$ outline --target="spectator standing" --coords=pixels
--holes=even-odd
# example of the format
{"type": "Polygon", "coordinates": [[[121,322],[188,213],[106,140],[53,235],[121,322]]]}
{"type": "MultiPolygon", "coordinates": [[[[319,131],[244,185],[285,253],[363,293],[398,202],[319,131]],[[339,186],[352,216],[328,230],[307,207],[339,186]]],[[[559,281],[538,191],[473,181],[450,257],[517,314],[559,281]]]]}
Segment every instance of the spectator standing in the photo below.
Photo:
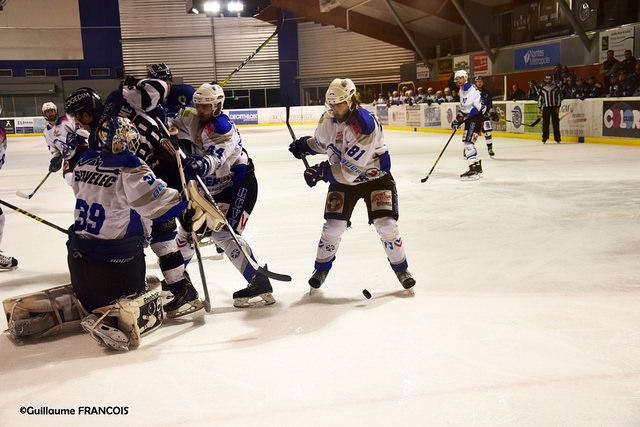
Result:
{"type": "Polygon", "coordinates": [[[529,87],[529,91],[527,94],[527,99],[537,101],[539,97],[539,92],[535,80],[530,80],[528,83],[529,87]]]}
{"type": "Polygon", "coordinates": [[[632,54],[631,50],[625,50],[624,55],[625,59],[621,61],[619,66],[620,70],[624,72],[626,76],[630,76],[631,74],[635,73],[635,68],[637,60],[632,54]]]}
{"type": "Polygon", "coordinates": [[[565,77],[565,82],[563,86],[561,88],[561,95],[563,99],[573,99],[575,98],[575,94],[576,86],[571,75],[569,75],[565,77]]]}
{"type": "Polygon", "coordinates": [[[607,56],[606,60],[602,64],[600,70],[601,73],[604,77],[604,85],[608,88],[612,83],[612,78],[614,75],[615,70],[619,61],[615,58],[613,50],[607,50],[607,56]]]}
{"type": "Polygon", "coordinates": [[[546,75],[544,79],[544,85],[541,87],[538,105],[542,110],[543,120],[542,143],[545,144],[549,136],[549,130],[550,118],[552,122],[555,142],[560,144],[561,140],[559,121],[559,110],[561,103],[561,97],[560,88],[555,84],[551,75],[546,75]]]}

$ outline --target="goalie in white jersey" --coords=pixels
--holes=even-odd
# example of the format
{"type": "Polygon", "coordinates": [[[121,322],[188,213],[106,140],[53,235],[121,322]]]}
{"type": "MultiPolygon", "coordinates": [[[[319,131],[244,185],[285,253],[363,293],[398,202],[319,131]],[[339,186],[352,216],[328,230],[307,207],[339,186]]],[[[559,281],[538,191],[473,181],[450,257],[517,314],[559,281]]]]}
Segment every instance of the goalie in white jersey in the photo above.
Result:
{"type": "Polygon", "coordinates": [[[461,179],[466,181],[479,179],[482,175],[482,166],[475,145],[475,143],[483,129],[483,124],[486,119],[487,106],[482,103],[481,94],[479,90],[470,82],[468,82],[468,73],[464,70],[457,70],[454,76],[455,82],[459,86],[460,110],[452,124],[452,129],[459,129],[464,123],[465,127],[463,136],[464,150],[464,155],[469,165],[469,170],[460,175],[461,179]]]}
{"type": "Polygon", "coordinates": [[[60,170],[64,162],[63,176],[68,185],[72,185],[73,177],[72,170],[77,158],[82,151],[87,148],[87,144],[86,139],[76,133],[78,127],[74,121],[69,119],[64,115],[59,117],[57,105],[52,102],[45,102],[42,106],[42,113],[47,123],[43,133],[49,150],[52,156],[49,167],[49,172],[54,173],[60,170]]]}
{"type": "Polygon", "coordinates": [[[318,289],[325,280],[335,258],[342,235],[348,228],[353,210],[359,199],[363,198],[367,206],[369,224],[373,224],[380,237],[392,269],[405,289],[410,289],[416,284],[409,271],[403,244],[397,224],[398,214],[398,200],[396,186],[390,170],[391,165],[389,153],[384,142],[382,127],[372,114],[360,107],[355,85],[350,79],[337,78],[332,81],[326,93],[326,103],[329,110],[322,115],[313,137],[302,137],[290,144],[289,150],[297,159],[307,155],[326,154],[329,159],[307,169],[303,175],[310,188],[320,181],[330,182],[324,212],[325,222],[318,246],[314,272],[309,281],[311,287],[318,289]]]}

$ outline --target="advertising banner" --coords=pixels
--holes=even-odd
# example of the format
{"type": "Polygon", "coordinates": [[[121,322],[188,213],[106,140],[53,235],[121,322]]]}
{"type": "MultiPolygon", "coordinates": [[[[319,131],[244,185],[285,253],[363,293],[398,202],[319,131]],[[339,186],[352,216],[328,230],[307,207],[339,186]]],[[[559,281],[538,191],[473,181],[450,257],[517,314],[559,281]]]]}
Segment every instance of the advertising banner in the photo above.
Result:
{"type": "Polygon", "coordinates": [[[236,124],[258,124],[258,110],[231,110],[228,115],[231,120],[236,124]]]}
{"type": "Polygon", "coordinates": [[[406,125],[413,127],[421,127],[421,105],[408,105],[404,108],[406,108],[406,125]]]}
{"type": "Polygon", "coordinates": [[[465,55],[463,56],[458,56],[454,57],[453,65],[454,71],[462,70],[466,70],[469,74],[471,66],[470,61],[470,57],[469,55],[465,55]]]}
{"type": "Polygon", "coordinates": [[[460,109],[459,103],[440,103],[441,113],[441,128],[451,128],[451,123],[455,118],[460,109]]]}
{"type": "Polygon", "coordinates": [[[603,123],[602,132],[603,136],[609,136],[633,138],[640,138],[640,101],[615,100],[617,101],[603,101],[603,123]]]}
{"type": "Polygon", "coordinates": [[[440,127],[441,123],[440,105],[437,104],[429,106],[423,106],[424,126],[427,127],[440,127]]]}
{"type": "Polygon", "coordinates": [[[585,106],[584,101],[577,99],[570,99],[568,100],[563,100],[560,109],[559,114],[561,135],[576,136],[585,136],[587,125],[587,117],[585,113],[585,106]]]}
{"type": "Polygon", "coordinates": [[[416,79],[421,80],[426,80],[430,78],[430,71],[429,67],[422,62],[417,62],[416,65],[416,79]]]}
{"type": "Polygon", "coordinates": [[[449,78],[453,72],[453,62],[452,58],[448,58],[446,59],[442,59],[438,60],[437,65],[438,63],[438,77],[440,80],[449,78]]]}
{"type": "Polygon", "coordinates": [[[550,44],[538,45],[529,47],[519,48],[514,51],[514,66],[515,70],[525,70],[539,68],[547,68],[561,62],[560,51],[560,43],[552,43],[550,44]]]}
{"type": "Polygon", "coordinates": [[[7,134],[14,134],[16,133],[15,126],[15,120],[11,119],[0,119],[0,126],[1,126],[5,129],[7,134]]]}
{"type": "Polygon", "coordinates": [[[33,118],[19,118],[17,119],[16,120],[16,134],[23,134],[34,133],[33,120],[33,118]]]}
{"type": "Polygon", "coordinates": [[[403,105],[399,106],[392,105],[394,106],[389,107],[388,111],[389,117],[389,125],[396,126],[406,126],[407,124],[406,116],[407,116],[405,108],[407,107],[403,105]]]}
{"type": "Polygon", "coordinates": [[[523,122],[524,112],[524,104],[520,102],[505,102],[506,114],[506,120],[509,120],[509,122],[505,122],[505,128],[507,132],[518,133],[524,133],[524,126],[523,122]]]}
{"type": "Polygon", "coordinates": [[[383,125],[388,125],[389,123],[389,118],[388,107],[385,105],[376,105],[376,110],[375,114],[378,119],[379,122],[383,125]]]}
{"type": "Polygon", "coordinates": [[[634,45],[634,27],[632,26],[604,31],[599,34],[600,41],[599,46],[599,62],[604,62],[606,59],[606,54],[608,50],[613,50],[616,59],[620,60],[624,59],[624,50],[631,50],[633,53],[634,45]]]}
{"type": "MultiPolygon", "coordinates": [[[[533,123],[541,114],[538,108],[538,103],[532,102],[530,103],[524,103],[523,107],[524,116],[523,123],[533,123]]],[[[542,122],[540,121],[536,126],[532,127],[528,126],[524,126],[524,132],[527,133],[542,134],[542,122]]],[[[554,125],[550,124],[550,133],[553,134],[553,126],[554,125]]]]}
{"type": "Polygon", "coordinates": [[[507,130],[507,122],[505,121],[507,114],[507,106],[506,102],[494,102],[493,107],[498,114],[500,118],[498,122],[492,122],[492,127],[494,131],[503,131],[503,132],[507,130]]]}
{"type": "Polygon", "coordinates": [[[475,54],[473,57],[473,76],[487,76],[492,74],[492,64],[487,54],[483,53],[481,54],[475,54]]]}

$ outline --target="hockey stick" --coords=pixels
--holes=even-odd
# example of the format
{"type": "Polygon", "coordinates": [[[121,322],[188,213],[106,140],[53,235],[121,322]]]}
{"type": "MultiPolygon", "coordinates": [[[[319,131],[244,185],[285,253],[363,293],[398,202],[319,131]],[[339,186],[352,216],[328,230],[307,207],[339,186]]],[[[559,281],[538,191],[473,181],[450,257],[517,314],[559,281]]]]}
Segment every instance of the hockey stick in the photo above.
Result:
{"type": "Polygon", "coordinates": [[[0,204],[1,204],[9,208],[25,215],[39,222],[49,226],[67,235],[68,235],[68,231],[61,227],[31,213],[18,207],[11,204],[0,199],[0,204]]]}
{"type": "MultiPolygon", "coordinates": [[[[294,132],[291,126],[289,121],[290,119],[290,108],[289,101],[287,98],[286,113],[286,125],[288,129],[293,141],[295,142],[297,138],[296,137],[294,132]]],[[[303,162],[306,169],[309,169],[310,167],[305,155],[303,154],[301,158],[303,162]]]]}
{"type": "MultiPolygon", "coordinates": [[[[199,243],[197,239],[196,233],[192,228],[191,235],[198,262],[199,271],[203,288],[205,298],[204,302],[204,306],[207,313],[211,313],[211,304],[204,270],[203,261],[199,247],[199,243]]],[[[179,152],[177,150],[175,154],[183,192],[189,202],[191,199],[189,191],[187,187],[186,180],[182,163],[179,152]]]]}
{"type": "Polygon", "coordinates": [[[278,20],[276,27],[273,33],[254,51],[238,66],[222,81],[219,85],[223,87],[230,81],[232,77],[244,67],[252,58],[274,38],[279,32],[283,24],[284,20],[284,16],[281,10],[279,13],[278,20]]]}
{"type": "Polygon", "coordinates": [[[421,179],[422,183],[426,182],[435,168],[440,159],[444,153],[450,142],[457,131],[459,127],[456,127],[453,131],[451,135],[443,148],[440,153],[432,167],[425,178],[421,179]]]}
{"type": "MultiPolygon", "coordinates": [[[[538,117],[535,121],[530,124],[524,124],[524,126],[531,127],[533,127],[537,125],[542,119],[542,117],[538,117]]],[[[504,119],[505,121],[513,124],[513,121],[506,119],[504,119]]]]}
{"type": "Polygon", "coordinates": [[[28,199],[32,198],[33,196],[37,191],[44,183],[52,173],[50,170],[47,174],[37,186],[33,191],[31,194],[27,195],[21,191],[17,191],[16,194],[20,197],[28,199]]]}
{"type": "MultiPolygon", "coordinates": [[[[232,238],[238,246],[249,264],[257,271],[266,276],[275,280],[282,281],[292,281],[291,276],[270,271],[265,267],[260,266],[247,251],[245,247],[241,243],[235,231],[225,218],[225,223],[224,227],[230,234],[232,238]]],[[[217,204],[200,176],[196,176],[196,181],[204,193],[208,201],[213,205],[217,207],[217,204]]],[[[162,121],[156,120],[160,127],[166,138],[170,138],[170,134],[166,127],[162,121]]],[[[185,160],[187,157],[185,153],[179,148],[176,150],[181,160],[185,160]]]]}

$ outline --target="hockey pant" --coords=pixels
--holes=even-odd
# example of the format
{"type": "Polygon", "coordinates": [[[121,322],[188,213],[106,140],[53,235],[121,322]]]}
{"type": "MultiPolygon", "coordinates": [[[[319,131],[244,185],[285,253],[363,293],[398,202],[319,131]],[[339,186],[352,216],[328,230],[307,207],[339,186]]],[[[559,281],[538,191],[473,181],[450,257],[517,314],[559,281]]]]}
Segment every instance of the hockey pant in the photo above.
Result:
{"type": "MultiPolygon", "coordinates": [[[[390,217],[374,218],[373,223],[379,236],[391,267],[395,271],[406,270],[408,266],[405,252],[396,219],[390,217]]],[[[348,222],[345,220],[327,219],[324,224],[317,250],[315,265],[315,269],[321,271],[326,271],[330,270],[340,244],[342,234],[346,231],[348,222]]]]}

